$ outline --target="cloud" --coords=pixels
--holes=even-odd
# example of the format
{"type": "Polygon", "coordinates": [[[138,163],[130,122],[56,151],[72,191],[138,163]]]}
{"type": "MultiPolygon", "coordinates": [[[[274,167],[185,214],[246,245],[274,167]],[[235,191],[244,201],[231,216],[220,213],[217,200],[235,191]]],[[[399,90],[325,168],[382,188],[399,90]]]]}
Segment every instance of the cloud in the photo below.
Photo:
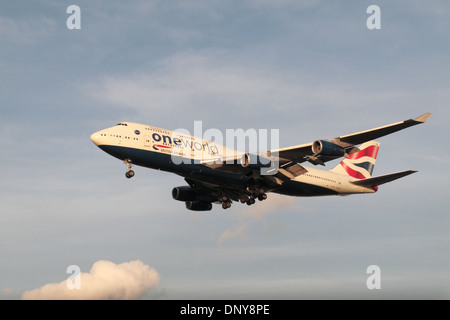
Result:
{"type": "Polygon", "coordinates": [[[239,108],[243,105],[254,107],[260,106],[265,100],[269,99],[274,103],[281,103],[279,98],[288,94],[292,88],[283,89],[287,83],[278,84],[273,77],[268,77],[272,71],[249,67],[240,62],[232,61],[222,52],[203,52],[199,53],[185,52],[181,54],[176,54],[161,61],[154,70],[133,74],[106,76],[87,86],[87,91],[90,96],[106,103],[137,111],[144,116],[152,114],[156,111],[170,114],[185,109],[191,110],[218,104],[232,108],[239,108]]]}
{"type": "Polygon", "coordinates": [[[264,205],[258,206],[256,204],[249,208],[245,207],[243,208],[247,209],[242,211],[243,217],[248,218],[246,217],[252,218],[256,220],[261,220],[266,216],[271,213],[276,212],[281,208],[288,208],[293,206],[294,201],[295,197],[286,196],[274,193],[269,193],[267,198],[262,204],[264,205]]]}
{"type": "Polygon", "coordinates": [[[247,225],[240,225],[237,229],[233,230],[228,229],[223,232],[220,236],[217,242],[220,244],[230,239],[238,238],[247,239],[248,227],[247,225]]]}
{"type": "MultiPolygon", "coordinates": [[[[247,206],[243,206],[235,215],[238,220],[238,224],[236,228],[231,228],[224,231],[219,237],[217,241],[219,245],[230,240],[240,238],[247,241],[250,226],[260,221],[264,221],[265,217],[270,214],[276,212],[283,208],[292,208],[294,201],[294,197],[292,197],[270,193],[265,201],[261,203],[258,202],[249,208],[247,206]]],[[[273,226],[269,226],[266,230],[274,230],[273,226]]]]}
{"type": "Polygon", "coordinates": [[[152,70],[131,74],[105,76],[83,87],[90,96],[98,100],[124,108],[135,110],[144,115],[148,115],[156,111],[150,107],[159,107],[169,114],[184,108],[197,108],[202,105],[210,107],[217,104],[240,109],[244,106],[255,108],[263,106],[270,106],[297,105],[302,96],[313,100],[317,95],[311,94],[311,88],[305,84],[293,83],[291,79],[286,79],[287,75],[258,64],[251,65],[248,61],[240,61],[228,56],[227,52],[215,51],[192,52],[188,51],[168,57],[162,61],[152,70]]]}
{"type": "Polygon", "coordinates": [[[4,41],[10,41],[13,43],[31,45],[36,43],[43,38],[52,34],[57,26],[56,20],[45,16],[34,17],[34,19],[14,19],[0,16],[0,38],[4,41]]]}
{"type": "Polygon", "coordinates": [[[336,119],[335,123],[346,120],[350,111],[355,123],[367,121],[364,113],[355,113],[361,106],[382,108],[405,100],[408,96],[407,90],[374,90],[379,84],[371,82],[367,85],[358,74],[356,80],[351,77],[342,80],[330,62],[324,61],[322,65],[334,71],[329,73],[329,78],[321,79],[317,72],[303,68],[291,70],[265,63],[264,59],[253,59],[251,53],[236,58],[231,52],[224,50],[206,50],[193,52],[188,50],[181,53],[173,54],[158,62],[151,68],[146,67],[136,72],[104,75],[78,85],[78,90],[94,102],[127,114],[135,115],[139,119],[165,119],[164,123],[152,123],[157,126],[167,125],[170,120],[184,127],[196,120],[210,121],[217,126],[219,116],[223,125],[232,124],[236,127],[259,127],[280,126],[273,119],[283,114],[283,129],[291,127],[298,131],[298,121],[303,117],[316,123],[303,124],[305,133],[324,123],[314,114],[321,109],[323,117],[336,119]],[[221,110],[219,113],[211,110],[221,110]]]}
{"type": "MultiPolygon", "coordinates": [[[[89,273],[81,273],[79,280],[80,288],[69,289],[67,280],[57,283],[46,284],[40,288],[24,292],[21,299],[28,300],[67,300],[94,300],[117,299],[137,299],[149,289],[158,285],[160,280],[159,275],[156,270],[138,260],[116,264],[112,262],[104,260],[100,260],[94,263],[89,273]]],[[[74,282],[73,273],[69,281],[74,282]]]]}

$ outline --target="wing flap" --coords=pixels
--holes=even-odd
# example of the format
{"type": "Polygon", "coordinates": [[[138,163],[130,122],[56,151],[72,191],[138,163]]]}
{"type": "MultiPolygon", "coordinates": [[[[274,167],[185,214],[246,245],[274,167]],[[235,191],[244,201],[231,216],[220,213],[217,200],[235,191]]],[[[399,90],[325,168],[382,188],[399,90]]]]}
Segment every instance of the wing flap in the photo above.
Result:
{"type": "Polygon", "coordinates": [[[279,168],[277,173],[276,176],[283,181],[285,181],[293,179],[298,176],[307,172],[308,172],[306,168],[298,164],[294,163],[290,163],[289,165],[283,165],[279,168]]]}
{"type": "MultiPolygon", "coordinates": [[[[283,164],[278,167],[277,165],[272,169],[268,169],[265,175],[259,175],[260,169],[252,169],[248,167],[244,167],[238,162],[230,164],[222,163],[224,164],[206,163],[201,163],[204,165],[212,169],[226,172],[236,174],[251,176],[264,177],[273,176],[277,178],[281,181],[287,181],[292,179],[299,175],[306,173],[307,171],[304,167],[294,162],[290,161],[287,163],[283,164]]],[[[280,184],[282,182],[276,182],[276,184],[280,184]]]]}

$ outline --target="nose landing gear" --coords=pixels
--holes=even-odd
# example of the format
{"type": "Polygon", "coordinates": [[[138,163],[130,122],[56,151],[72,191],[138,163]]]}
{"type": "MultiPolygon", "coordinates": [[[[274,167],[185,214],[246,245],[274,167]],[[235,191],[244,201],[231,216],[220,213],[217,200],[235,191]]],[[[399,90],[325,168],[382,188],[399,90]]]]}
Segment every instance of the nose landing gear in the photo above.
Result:
{"type": "Polygon", "coordinates": [[[125,174],[126,178],[130,179],[131,178],[135,175],[135,172],[132,170],[131,169],[132,165],[130,160],[127,159],[127,160],[122,161],[127,165],[128,169],[126,173],[125,174]]]}

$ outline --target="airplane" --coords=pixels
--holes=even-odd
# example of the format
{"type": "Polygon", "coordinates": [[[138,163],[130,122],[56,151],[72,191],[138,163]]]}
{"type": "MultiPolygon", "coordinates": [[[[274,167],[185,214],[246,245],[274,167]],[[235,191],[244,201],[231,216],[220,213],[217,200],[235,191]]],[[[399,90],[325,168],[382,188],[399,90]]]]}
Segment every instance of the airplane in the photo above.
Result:
{"type": "Polygon", "coordinates": [[[135,165],[174,173],[184,178],[188,185],[173,188],[171,197],[185,203],[187,209],[195,211],[208,211],[212,209],[212,203],[221,204],[223,209],[230,208],[233,201],[252,205],[258,200],[262,201],[266,199],[269,192],[290,196],[298,196],[302,197],[375,193],[381,185],[417,172],[410,170],[373,177],[372,174],[380,145],[375,139],[427,121],[432,113],[425,113],[419,117],[351,134],[328,139],[316,140],[309,143],[256,153],[234,150],[208,140],[148,125],[129,122],[121,122],[114,126],[94,133],[90,137],[94,144],[110,155],[123,161],[127,166],[126,177],[131,178],[136,174],[131,168],[135,165]],[[302,165],[306,161],[316,166],[343,157],[344,159],[330,170],[325,170],[302,165]],[[262,168],[267,171],[262,174],[262,168]]]}

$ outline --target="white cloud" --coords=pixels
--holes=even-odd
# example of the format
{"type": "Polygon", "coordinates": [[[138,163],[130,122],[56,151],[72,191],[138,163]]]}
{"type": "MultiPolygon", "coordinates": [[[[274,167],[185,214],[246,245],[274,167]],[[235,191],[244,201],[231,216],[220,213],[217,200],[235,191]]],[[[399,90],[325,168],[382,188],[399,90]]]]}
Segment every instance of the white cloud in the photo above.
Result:
{"type": "Polygon", "coordinates": [[[239,227],[233,230],[228,229],[223,232],[220,236],[217,242],[219,244],[221,244],[226,241],[230,239],[241,238],[245,240],[246,238],[247,240],[248,226],[246,225],[240,225],[239,227]]]}
{"type": "Polygon", "coordinates": [[[54,19],[42,16],[32,19],[28,19],[24,20],[8,18],[0,16],[0,39],[13,42],[14,43],[30,45],[36,43],[44,37],[48,36],[54,32],[57,25],[56,21],[54,19]]]}
{"type": "Polygon", "coordinates": [[[24,292],[21,299],[30,300],[50,300],[54,299],[63,300],[79,300],[77,299],[88,300],[121,299],[137,299],[149,289],[158,285],[160,280],[159,275],[156,270],[138,260],[117,264],[109,261],[99,260],[92,267],[89,273],[80,273],[80,289],[69,289],[67,285],[67,280],[57,283],[46,284],[40,288],[24,292]]]}
{"type": "MultiPolygon", "coordinates": [[[[278,194],[270,193],[267,199],[262,202],[259,201],[249,208],[246,205],[239,208],[239,211],[234,213],[238,221],[237,227],[225,230],[219,237],[217,241],[218,244],[222,244],[227,241],[234,239],[240,238],[247,241],[250,227],[259,221],[264,221],[264,219],[268,214],[279,212],[280,209],[293,207],[295,198],[278,194]]],[[[272,226],[265,229],[270,230],[274,229],[272,226]]],[[[241,204],[237,203],[235,205],[239,206],[241,204]]]]}
{"type": "Polygon", "coordinates": [[[95,100],[123,110],[136,112],[141,118],[167,118],[173,116],[186,119],[193,117],[204,120],[219,116],[229,123],[236,123],[236,119],[249,119],[254,123],[261,123],[269,120],[273,116],[281,114],[288,116],[294,114],[299,116],[307,111],[319,108],[339,114],[359,108],[369,102],[373,105],[384,105],[386,101],[393,101],[407,96],[407,92],[378,92],[358,84],[319,80],[318,75],[306,72],[292,71],[254,61],[249,57],[236,58],[224,51],[207,51],[183,52],[168,57],[151,69],[146,69],[138,73],[104,76],[81,86],[82,92],[95,100]]]}
{"type": "Polygon", "coordinates": [[[266,106],[268,97],[274,103],[280,104],[279,99],[273,96],[285,96],[289,89],[278,92],[282,86],[267,74],[268,70],[255,69],[237,62],[233,62],[222,53],[214,52],[207,52],[199,53],[185,52],[170,57],[161,62],[155,70],[136,74],[117,76],[107,76],[100,80],[98,85],[91,85],[89,90],[90,95],[98,99],[123,108],[130,108],[144,115],[163,111],[168,114],[183,109],[195,109],[206,106],[214,108],[218,105],[232,107],[242,106],[255,107],[264,103],[266,106]]]}

